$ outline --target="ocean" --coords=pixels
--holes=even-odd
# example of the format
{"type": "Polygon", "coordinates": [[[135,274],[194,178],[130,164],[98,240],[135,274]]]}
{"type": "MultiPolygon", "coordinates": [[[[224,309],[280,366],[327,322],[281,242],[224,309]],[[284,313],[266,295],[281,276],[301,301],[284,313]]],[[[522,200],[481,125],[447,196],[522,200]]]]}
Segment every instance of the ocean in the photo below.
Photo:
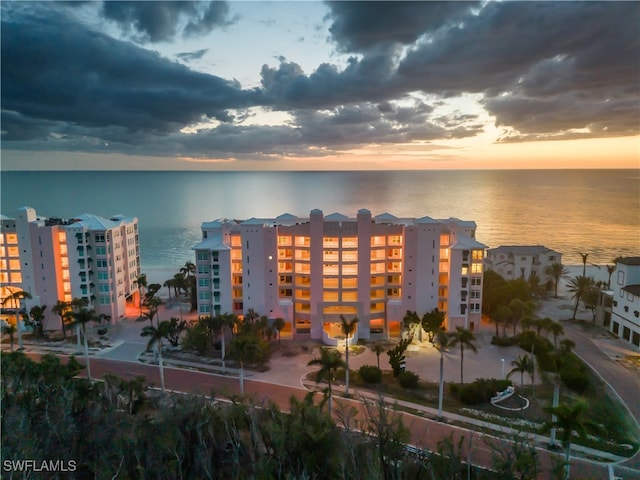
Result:
{"type": "Polygon", "coordinates": [[[399,217],[458,218],[477,222],[476,238],[491,248],[509,244],[540,244],[561,252],[566,265],[582,264],[580,253],[589,253],[588,262],[594,264],[610,263],[618,256],[640,255],[640,170],[481,170],[473,171],[253,172],[82,171],[66,172],[1,172],[1,213],[12,218],[20,206],[31,206],[42,216],[73,217],[83,212],[108,217],[120,213],[139,218],[142,270],[177,269],[193,257],[192,247],[201,239],[200,223],[220,218],[239,219],[275,217],[285,212],[307,218],[311,209],[320,208],[326,215],[338,212],[354,218],[358,209],[367,208],[374,215],[387,212],[399,217]]]}

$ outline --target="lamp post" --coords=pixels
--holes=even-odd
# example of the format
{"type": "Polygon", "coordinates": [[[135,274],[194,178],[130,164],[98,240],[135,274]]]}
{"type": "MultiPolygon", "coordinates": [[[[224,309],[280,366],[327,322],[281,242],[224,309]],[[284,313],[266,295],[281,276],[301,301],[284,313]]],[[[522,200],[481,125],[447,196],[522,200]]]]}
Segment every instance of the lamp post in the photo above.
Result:
{"type": "Polygon", "coordinates": [[[505,375],[505,359],[503,358],[501,358],[501,365],[502,377],[500,378],[504,379],[505,375]]]}

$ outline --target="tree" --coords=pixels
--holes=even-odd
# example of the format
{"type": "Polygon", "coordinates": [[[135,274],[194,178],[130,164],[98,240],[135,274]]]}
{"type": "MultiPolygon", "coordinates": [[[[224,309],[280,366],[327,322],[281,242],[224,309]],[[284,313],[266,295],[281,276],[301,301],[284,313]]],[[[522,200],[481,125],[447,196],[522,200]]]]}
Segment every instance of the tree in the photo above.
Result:
{"type": "Polygon", "coordinates": [[[554,289],[554,298],[558,298],[558,288],[559,282],[561,278],[565,278],[569,273],[568,269],[564,267],[561,263],[554,263],[545,267],[545,274],[553,279],[554,289]]]}
{"type": "Polygon", "coordinates": [[[498,330],[499,324],[503,324],[503,336],[506,336],[506,327],[513,317],[513,313],[510,307],[506,305],[500,305],[494,312],[491,318],[494,321],[496,330],[496,336],[498,336],[498,330]]]}
{"type": "Polygon", "coordinates": [[[593,279],[591,277],[581,276],[576,276],[569,281],[568,286],[568,291],[572,294],[572,298],[575,302],[572,319],[575,320],[580,301],[587,293],[594,283],[593,279]]]}
{"type": "Polygon", "coordinates": [[[428,335],[429,342],[433,343],[435,335],[442,330],[445,320],[445,312],[438,311],[438,307],[431,310],[431,311],[424,314],[421,320],[421,324],[422,330],[426,331],[428,335]]]}
{"type": "Polygon", "coordinates": [[[69,317],[68,313],[69,314],[71,306],[69,302],[58,300],[52,308],[52,312],[60,317],[62,331],[64,340],[66,338],[66,322],[69,317]]]}
{"type": "Polygon", "coordinates": [[[21,300],[26,299],[31,299],[32,297],[30,293],[22,290],[13,291],[10,295],[2,299],[1,303],[4,307],[7,303],[11,303],[15,310],[16,320],[16,328],[18,336],[18,342],[19,350],[23,350],[23,346],[22,335],[20,325],[20,304],[21,300]]]}
{"type": "Polygon", "coordinates": [[[438,409],[438,418],[442,418],[443,395],[444,389],[444,355],[451,344],[451,336],[443,330],[439,330],[436,334],[432,343],[437,350],[439,351],[440,355],[439,380],[438,409]]]}
{"type": "Polygon", "coordinates": [[[180,273],[181,273],[187,277],[187,278],[193,275],[195,275],[196,269],[196,267],[194,263],[190,261],[186,261],[184,266],[180,268],[180,273]]]}
{"type": "Polygon", "coordinates": [[[551,321],[549,324],[548,328],[549,332],[553,335],[554,341],[554,348],[557,348],[557,337],[564,334],[564,330],[563,326],[559,322],[551,321]]]}
{"type": "Polygon", "coordinates": [[[477,348],[475,344],[476,338],[473,332],[469,329],[458,326],[455,331],[449,333],[451,340],[450,346],[454,347],[459,345],[461,354],[461,363],[460,361],[461,368],[460,372],[461,384],[463,383],[463,373],[464,351],[466,347],[475,353],[477,352],[477,348]]]}
{"type": "Polygon", "coordinates": [[[377,366],[380,371],[380,354],[384,352],[387,348],[385,346],[379,343],[375,343],[369,348],[376,354],[377,360],[377,366]]]}
{"type": "Polygon", "coordinates": [[[279,318],[274,319],[273,324],[273,328],[277,331],[278,339],[278,343],[279,349],[281,346],[281,332],[284,328],[286,324],[283,318],[277,317],[279,318]]]}
{"type": "Polygon", "coordinates": [[[516,336],[516,328],[518,323],[524,316],[529,315],[535,311],[537,307],[536,303],[530,300],[524,301],[518,298],[516,298],[509,303],[509,307],[513,314],[512,318],[513,326],[513,335],[516,336]]]}
{"type": "Polygon", "coordinates": [[[320,349],[320,357],[317,357],[308,362],[308,366],[319,365],[320,369],[317,374],[316,379],[316,383],[326,379],[328,386],[328,412],[330,417],[332,414],[332,392],[333,378],[337,370],[345,366],[345,363],[342,359],[340,351],[323,348],[320,349]]]}
{"type": "Polygon", "coordinates": [[[15,325],[9,324],[7,325],[2,327],[3,331],[3,333],[8,334],[10,338],[10,348],[13,353],[14,349],[14,335],[16,331],[17,330],[15,325]]]}
{"type": "Polygon", "coordinates": [[[520,373],[521,379],[521,386],[524,382],[524,373],[528,373],[533,375],[533,362],[531,358],[527,355],[521,355],[511,362],[513,368],[508,372],[507,377],[508,378],[514,373],[520,373]]]}
{"type": "Polygon", "coordinates": [[[169,321],[169,330],[166,338],[173,347],[178,347],[179,343],[182,332],[186,330],[187,326],[187,321],[172,317],[169,321]]]}
{"type": "Polygon", "coordinates": [[[589,255],[588,253],[580,253],[583,263],[583,271],[582,276],[585,277],[586,277],[586,267],[587,259],[589,255]]]}
{"type": "Polygon", "coordinates": [[[144,300],[144,305],[147,309],[146,313],[141,314],[141,318],[149,319],[151,325],[153,325],[153,320],[156,316],[158,314],[159,306],[163,303],[161,299],[152,295],[150,297],[148,292],[147,295],[149,296],[144,300]]]}
{"type": "Polygon", "coordinates": [[[545,407],[545,411],[553,414],[554,418],[551,422],[547,422],[543,427],[543,432],[547,432],[553,428],[561,430],[561,443],[564,449],[565,457],[565,480],[570,479],[570,456],[572,437],[575,434],[582,438],[586,436],[588,429],[601,430],[600,426],[592,422],[587,419],[587,413],[589,409],[589,405],[585,399],[578,399],[569,404],[563,403],[554,407],[545,407]]]}
{"type": "Polygon", "coordinates": [[[170,335],[171,327],[171,322],[166,320],[159,323],[157,327],[152,324],[144,327],[141,332],[141,336],[150,338],[147,345],[147,352],[153,347],[156,347],[158,356],[161,386],[163,392],[165,392],[165,387],[163,363],[162,350],[162,340],[170,335]]]}
{"type": "Polygon", "coordinates": [[[413,338],[416,329],[418,328],[420,329],[419,334],[419,340],[422,341],[421,321],[420,318],[416,312],[407,310],[406,314],[403,318],[403,326],[407,331],[409,335],[413,338]]]}
{"type": "Polygon", "coordinates": [[[142,316],[143,296],[142,294],[143,290],[148,286],[146,274],[141,274],[141,275],[137,277],[134,281],[134,285],[138,288],[139,298],[140,316],[142,316]]]}
{"type": "Polygon", "coordinates": [[[91,376],[90,363],[88,349],[88,340],[86,330],[86,325],[90,322],[95,322],[99,321],[99,317],[94,310],[83,307],[79,311],[71,313],[72,321],[70,325],[75,326],[79,326],[82,332],[85,359],[87,367],[87,375],[89,380],[91,381],[91,376]]]}
{"type": "Polygon", "coordinates": [[[610,290],[611,277],[614,272],[616,269],[617,265],[615,263],[612,265],[606,265],[607,273],[608,273],[607,290],[610,290]]]}
{"type": "Polygon", "coordinates": [[[240,382],[240,391],[241,395],[244,395],[244,364],[256,358],[259,350],[257,339],[247,335],[238,335],[231,341],[230,346],[229,357],[236,360],[239,364],[240,368],[240,374],[239,378],[240,382]]]}
{"type": "Polygon", "coordinates": [[[44,313],[47,307],[46,305],[42,306],[36,305],[29,310],[29,315],[28,319],[30,324],[33,326],[35,334],[39,337],[43,337],[43,324],[45,316],[44,313]]]}
{"type": "Polygon", "coordinates": [[[351,321],[347,321],[342,314],[341,316],[340,314],[341,324],[340,324],[342,333],[345,335],[345,366],[346,364],[345,373],[345,382],[346,386],[345,390],[345,394],[347,397],[349,393],[349,340],[355,333],[359,319],[354,317],[351,321]]]}
{"type": "Polygon", "coordinates": [[[404,354],[412,341],[413,337],[412,336],[407,338],[402,339],[396,346],[386,351],[389,358],[389,362],[392,368],[394,377],[398,377],[398,376],[402,371],[406,356],[404,354]]]}
{"type": "Polygon", "coordinates": [[[164,287],[167,287],[169,296],[169,301],[171,301],[171,289],[175,287],[175,281],[173,278],[165,281],[163,284],[164,287]]]}

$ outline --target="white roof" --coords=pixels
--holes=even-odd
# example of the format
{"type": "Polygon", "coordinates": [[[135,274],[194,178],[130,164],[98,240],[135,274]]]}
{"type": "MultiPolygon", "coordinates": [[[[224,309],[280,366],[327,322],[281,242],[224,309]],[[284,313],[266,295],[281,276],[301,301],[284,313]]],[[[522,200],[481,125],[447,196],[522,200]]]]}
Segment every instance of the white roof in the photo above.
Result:
{"type": "Polygon", "coordinates": [[[214,235],[204,240],[191,248],[194,250],[228,250],[231,248],[224,244],[222,240],[222,235],[214,235]]]}
{"type": "Polygon", "coordinates": [[[456,250],[461,249],[469,249],[467,250],[476,249],[483,249],[487,248],[487,246],[461,233],[457,233],[456,238],[456,242],[451,248],[456,250]]]}

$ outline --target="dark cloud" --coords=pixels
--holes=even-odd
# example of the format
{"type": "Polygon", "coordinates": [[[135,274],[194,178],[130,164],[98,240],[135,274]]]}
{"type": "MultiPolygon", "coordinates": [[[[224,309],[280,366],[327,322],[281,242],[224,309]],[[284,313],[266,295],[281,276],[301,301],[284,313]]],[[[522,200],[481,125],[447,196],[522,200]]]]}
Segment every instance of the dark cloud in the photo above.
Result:
{"type": "Polygon", "coordinates": [[[210,49],[201,49],[196,51],[190,52],[186,52],[178,53],[176,56],[180,59],[187,62],[199,59],[203,57],[209,50],[210,49]]]}
{"type": "Polygon", "coordinates": [[[331,11],[327,16],[332,22],[329,30],[340,51],[359,52],[381,47],[385,48],[390,44],[398,44],[409,45],[425,34],[457,21],[460,16],[469,12],[472,7],[477,7],[480,2],[444,1],[375,1],[371,2],[351,1],[327,1],[331,11]]]}
{"type": "MultiPolygon", "coordinates": [[[[250,106],[260,102],[261,94],[256,91],[243,91],[238,84],[212,75],[195,72],[182,65],[168,60],[155,53],[87,29],[77,23],[69,29],[69,19],[59,14],[49,14],[45,21],[37,18],[3,19],[1,35],[2,71],[2,109],[18,112],[25,117],[50,121],[63,121],[91,127],[121,126],[132,131],[142,130],[166,133],[207,118],[213,118],[223,121],[232,120],[227,110],[250,106]]],[[[2,127],[11,134],[13,126],[10,122],[2,127]]]]}
{"type": "Polygon", "coordinates": [[[126,32],[133,32],[135,39],[152,42],[169,41],[181,32],[186,36],[194,36],[206,34],[216,27],[223,27],[229,25],[232,21],[228,19],[229,9],[227,2],[175,1],[104,1],[102,11],[105,18],[115,22],[126,32]]]}

